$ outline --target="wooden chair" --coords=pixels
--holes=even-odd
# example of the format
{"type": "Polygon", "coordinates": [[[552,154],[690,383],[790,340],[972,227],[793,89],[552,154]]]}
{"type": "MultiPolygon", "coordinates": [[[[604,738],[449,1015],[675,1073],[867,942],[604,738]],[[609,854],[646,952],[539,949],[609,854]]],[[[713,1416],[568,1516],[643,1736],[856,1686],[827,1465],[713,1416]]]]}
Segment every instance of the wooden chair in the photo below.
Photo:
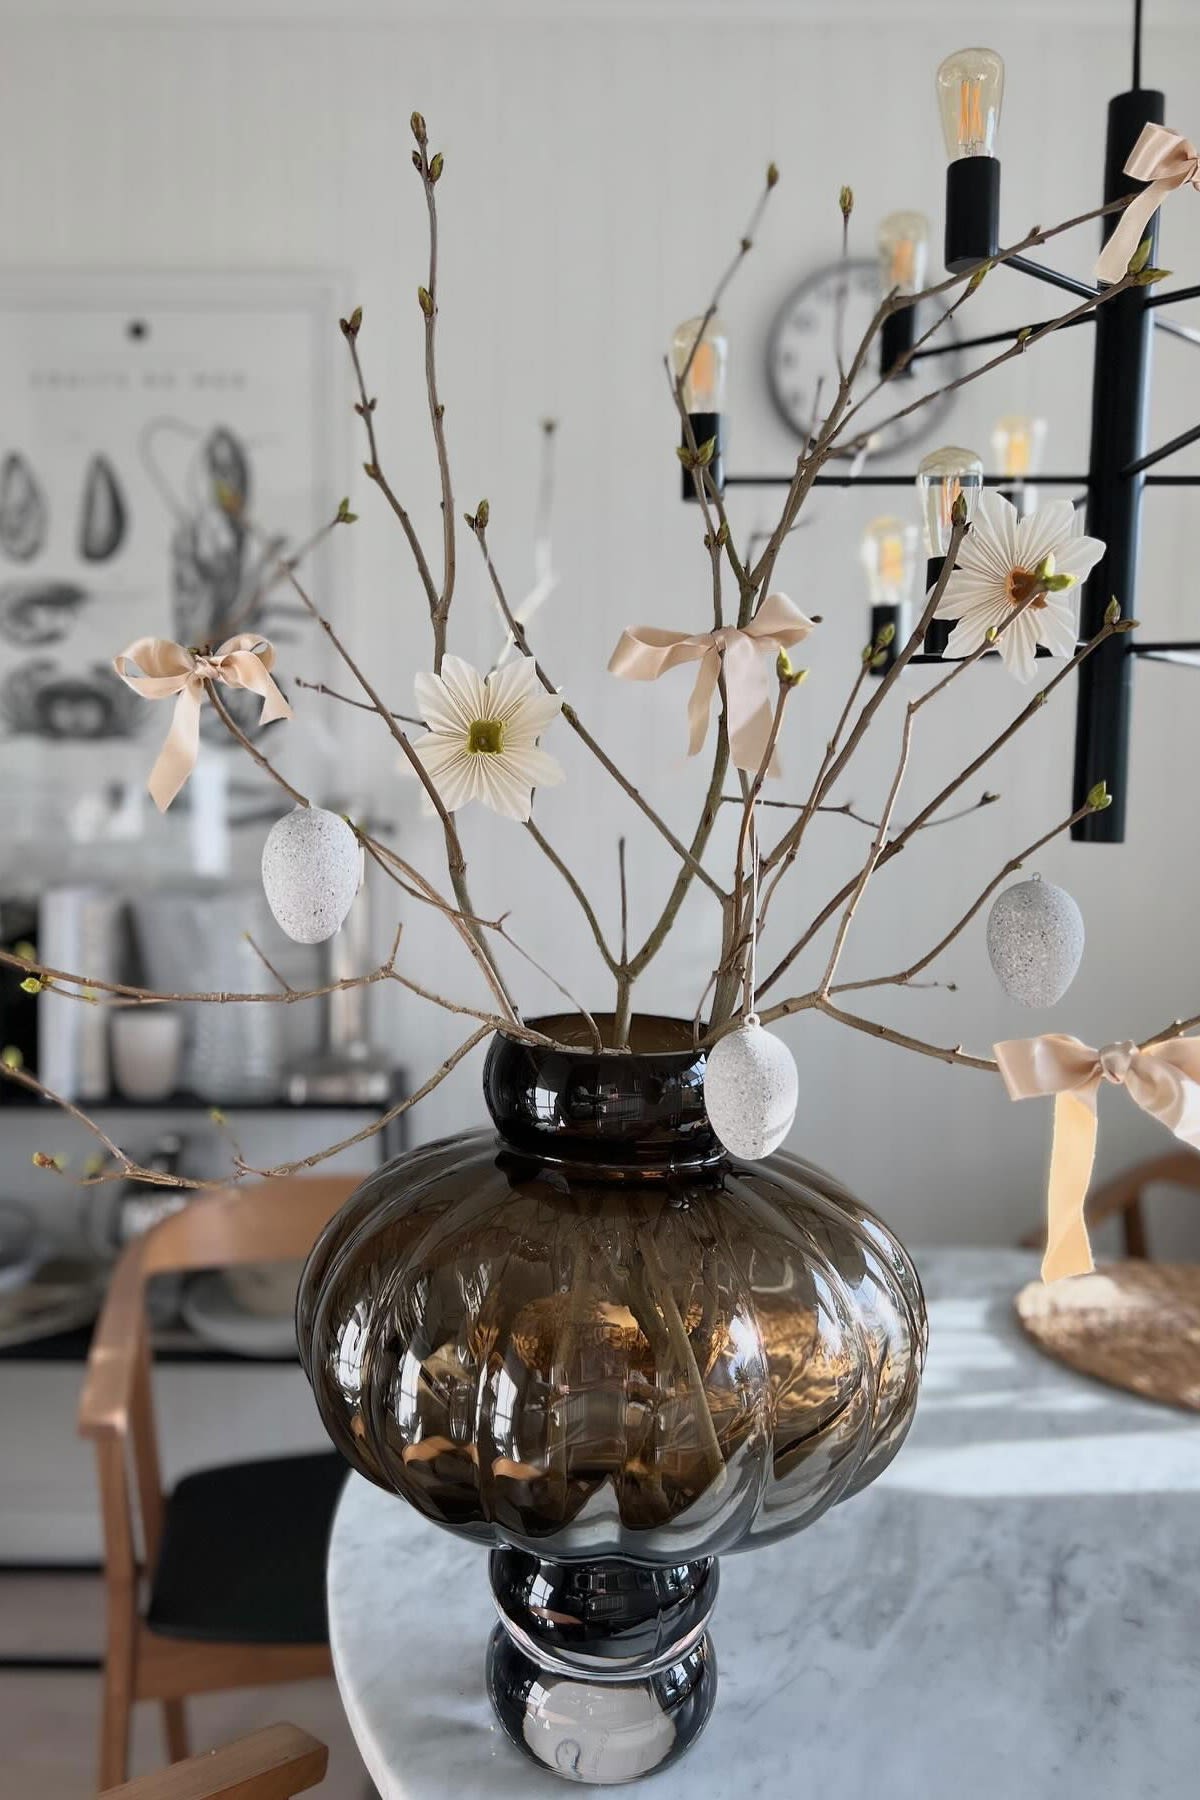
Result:
{"type": "Polygon", "coordinates": [[[331,1673],[324,1609],[324,1556],[331,1517],[346,1469],[332,1452],[276,1458],[199,1471],[182,1479],[168,1497],[162,1489],[151,1389],[151,1357],[144,1301],[145,1284],[153,1273],[210,1268],[302,1256],[358,1183],[357,1178],[330,1176],[265,1182],[193,1202],[131,1244],[117,1263],[91,1346],[79,1413],[79,1430],[96,1444],[104,1541],[107,1621],[99,1759],[99,1788],[116,1785],[127,1778],[130,1713],[135,1701],[154,1698],[162,1703],[168,1755],[173,1762],[188,1755],[183,1699],[189,1694],[325,1676],[331,1673]]]}
{"type": "MultiPolygon", "coordinates": [[[[1098,1187],[1088,1198],[1086,1216],[1090,1231],[1114,1217],[1121,1218],[1124,1257],[1143,1259],[1150,1257],[1143,1204],[1144,1191],[1157,1183],[1200,1193],[1200,1155],[1188,1148],[1180,1148],[1129,1168],[1098,1187]]],[[[1042,1248],[1045,1242],[1044,1229],[1022,1238],[1023,1247],[1042,1248]]]]}
{"type": "Polygon", "coordinates": [[[106,1790],[100,1800],[287,1800],[317,1785],[324,1778],[328,1760],[328,1748],[293,1725],[279,1724],[262,1729],[220,1749],[172,1765],[169,1769],[106,1790]]]}

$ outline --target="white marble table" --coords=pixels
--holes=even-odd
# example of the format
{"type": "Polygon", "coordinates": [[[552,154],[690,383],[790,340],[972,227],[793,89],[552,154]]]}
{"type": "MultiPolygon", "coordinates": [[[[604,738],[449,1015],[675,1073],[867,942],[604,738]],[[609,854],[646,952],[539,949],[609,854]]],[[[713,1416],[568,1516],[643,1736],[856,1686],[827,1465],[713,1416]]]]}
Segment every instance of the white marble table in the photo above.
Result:
{"type": "MultiPolygon", "coordinates": [[[[1048,1361],[1021,1337],[1010,1299],[1035,1266],[1024,1253],[940,1251],[917,1256],[930,1304],[931,1346],[920,1411],[908,1443],[879,1483],[792,1540],[755,1553],[724,1557],[713,1633],[720,1675],[716,1712],[700,1741],[676,1765],[623,1791],[668,1800],[811,1796],[824,1800],[1189,1800],[1200,1792],[1200,1421],[1094,1384],[1048,1361]]],[[[421,1521],[403,1505],[354,1475],[337,1514],[329,1560],[330,1629],[337,1680],[358,1746],[383,1800],[519,1800],[564,1793],[563,1782],[520,1756],[493,1720],[483,1683],[484,1646],[494,1621],[483,1553],[421,1521]]]]}

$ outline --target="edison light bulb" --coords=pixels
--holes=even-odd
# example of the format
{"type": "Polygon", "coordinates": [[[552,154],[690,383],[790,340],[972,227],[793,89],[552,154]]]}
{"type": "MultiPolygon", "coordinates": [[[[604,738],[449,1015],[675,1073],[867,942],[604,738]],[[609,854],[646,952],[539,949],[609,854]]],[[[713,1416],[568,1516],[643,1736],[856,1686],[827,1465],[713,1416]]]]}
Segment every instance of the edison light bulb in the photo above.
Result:
{"type": "Polygon", "coordinates": [[[998,471],[1010,487],[1010,498],[1022,517],[1035,510],[1037,505],[1037,494],[1029,479],[1039,472],[1047,427],[1045,419],[1024,415],[1010,415],[997,420],[992,433],[992,447],[998,471]]]}
{"type": "Polygon", "coordinates": [[[690,415],[719,414],[724,410],[725,389],[728,355],[728,340],[723,323],[714,314],[705,325],[702,318],[693,318],[680,325],[674,334],[671,353],[673,370],[677,381],[682,378],[684,406],[690,415]]]}
{"type": "Polygon", "coordinates": [[[888,215],[879,223],[878,240],[882,289],[885,294],[897,289],[904,294],[914,294],[926,285],[930,226],[926,215],[915,211],[899,211],[888,215]]]}
{"type": "Polygon", "coordinates": [[[983,483],[983,462],[971,451],[957,446],[946,446],[927,455],[918,466],[917,481],[927,552],[931,559],[944,557],[948,551],[953,526],[952,511],[960,493],[965,500],[968,520],[972,517],[983,483]]]}
{"type": "Polygon", "coordinates": [[[952,161],[973,157],[993,156],[1004,88],[1004,64],[998,53],[986,48],[968,48],[957,51],[946,57],[938,68],[936,80],[939,105],[948,157],[952,161]]]}
{"type": "Polygon", "coordinates": [[[917,558],[918,533],[915,525],[893,516],[881,516],[870,522],[864,531],[860,552],[867,579],[872,605],[898,607],[907,602],[912,588],[917,558]]]}
{"type": "Polygon", "coordinates": [[[1009,481],[1020,482],[1039,472],[1047,426],[1045,419],[1024,415],[1010,415],[999,419],[993,428],[992,443],[998,471],[1009,481]]]}

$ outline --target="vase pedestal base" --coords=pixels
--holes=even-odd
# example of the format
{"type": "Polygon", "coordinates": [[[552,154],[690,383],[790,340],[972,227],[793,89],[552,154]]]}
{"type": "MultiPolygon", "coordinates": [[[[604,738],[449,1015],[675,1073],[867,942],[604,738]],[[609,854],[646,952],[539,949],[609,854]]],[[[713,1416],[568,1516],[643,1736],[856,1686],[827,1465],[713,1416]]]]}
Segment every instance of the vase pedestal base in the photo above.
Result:
{"type": "Polygon", "coordinates": [[[488,1571],[500,1619],[486,1653],[488,1692],[498,1719],[512,1742],[540,1765],[572,1781],[611,1786],[646,1776],[681,1755],[702,1730],[712,1710],[717,1686],[716,1661],[707,1627],[717,1592],[718,1570],[715,1558],[671,1567],[647,1566],[613,1558],[559,1564],[508,1548],[492,1551],[488,1571]]]}

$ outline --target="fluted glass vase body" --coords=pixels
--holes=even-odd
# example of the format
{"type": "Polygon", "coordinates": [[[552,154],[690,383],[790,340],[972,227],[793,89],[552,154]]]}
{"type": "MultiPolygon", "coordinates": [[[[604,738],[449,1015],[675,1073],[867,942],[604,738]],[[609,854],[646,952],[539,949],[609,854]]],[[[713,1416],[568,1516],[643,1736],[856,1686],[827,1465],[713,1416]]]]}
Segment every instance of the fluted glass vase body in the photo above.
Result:
{"type": "Polygon", "coordinates": [[[789,1153],[753,1165],[726,1154],[714,1138],[703,1107],[704,1056],[680,1021],[636,1019],[628,1051],[595,1053],[575,1019],[536,1021],[547,1036],[577,1035],[579,1049],[552,1051],[496,1036],[486,1062],[484,1090],[495,1126],[410,1152],[368,1179],[318,1241],[301,1284],[297,1317],[301,1354],[328,1433],[354,1467],[437,1523],[469,1538],[557,1563],[608,1558],[673,1568],[795,1532],[874,1478],[899,1448],[914,1412],[925,1341],[924,1303],[912,1264],[890,1231],[835,1181],[789,1153]]]}

